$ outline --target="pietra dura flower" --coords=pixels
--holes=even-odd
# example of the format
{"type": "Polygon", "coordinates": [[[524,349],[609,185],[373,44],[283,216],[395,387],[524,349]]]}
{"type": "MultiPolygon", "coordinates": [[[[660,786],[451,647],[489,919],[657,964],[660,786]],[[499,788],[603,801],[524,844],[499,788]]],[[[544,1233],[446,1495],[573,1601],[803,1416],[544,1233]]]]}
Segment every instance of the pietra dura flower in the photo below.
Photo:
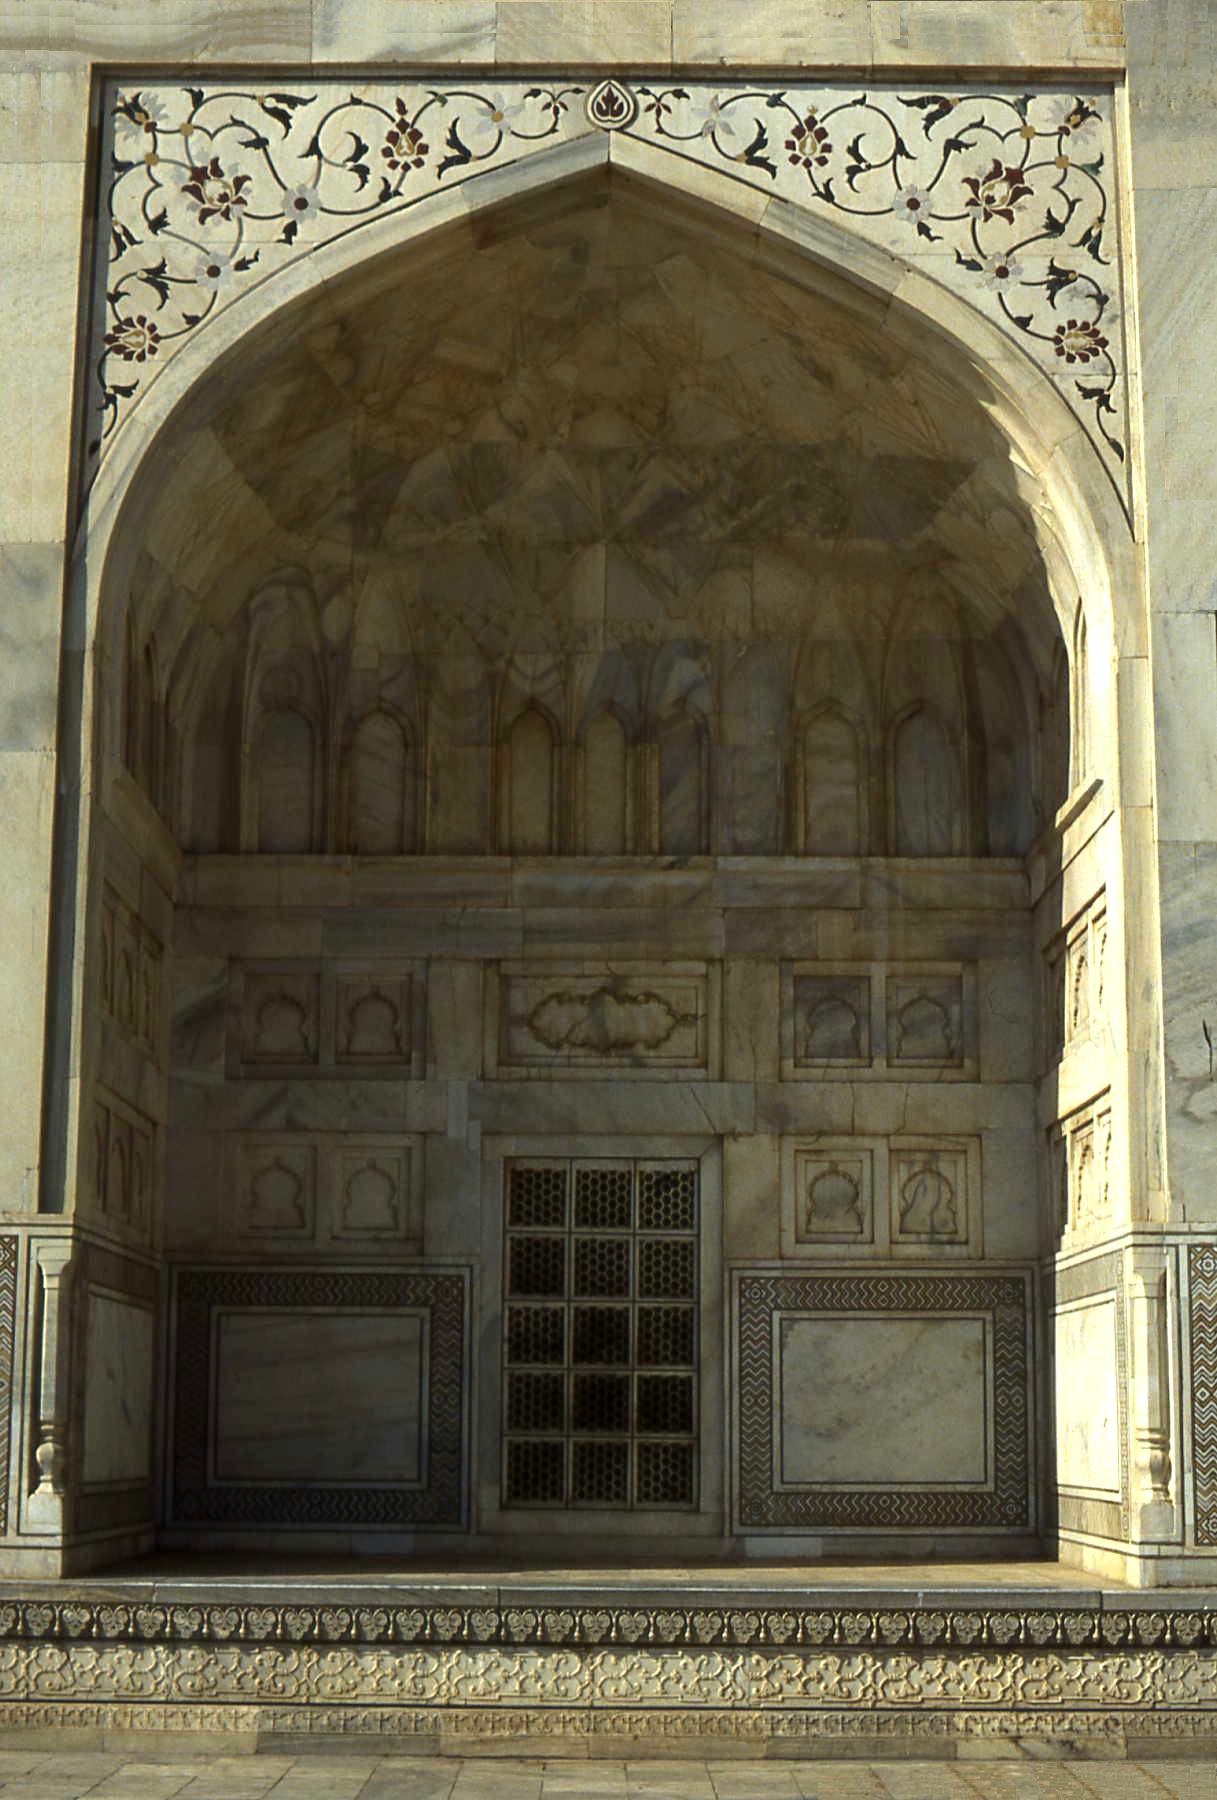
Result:
{"type": "Polygon", "coordinates": [[[405,172],[423,167],[429,148],[420,129],[410,121],[405,101],[399,97],[395,101],[396,118],[386,133],[381,152],[390,169],[405,172]]]}
{"type": "Polygon", "coordinates": [[[207,164],[191,167],[189,180],[183,184],[182,192],[189,197],[198,222],[203,225],[216,217],[229,222],[239,210],[247,205],[247,198],[243,192],[252,179],[247,174],[224,170],[218,157],[212,157],[207,164]]]}
{"type": "Polygon", "coordinates": [[[126,361],[142,363],[149,357],[156,355],[159,342],[159,332],[156,325],[141,314],[132,317],[120,318],[114,327],[105,334],[105,346],[126,361]]]}
{"type": "Polygon", "coordinates": [[[785,146],[790,153],[789,159],[792,164],[803,167],[826,166],[833,148],[827,128],[820,122],[813,110],[795,124],[785,146]]]}
{"type": "Polygon", "coordinates": [[[290,219],[302,221],[316,217],[320,211],[320,201],[316,187],[302,184],[290,187],[284,189],[281,199],[283,213],[290,219]]]}
{"type": "Polygon", "coordinates": [[[982,280],[985,287],[999,292],[1007,288],[1017,286],[1023,275],[1023,268],[1012,253],[998,253],[987,257],[982,265],[982,280]]]}
{"type": "Polygon", "coordinates": [[[1101,332],[1097,323],[1084,320],[1069,319],[1065,324],[1057,326],[1053,334],[1054,353],[1070,364],[1077,362],[1086,363],[1095,359],[1108,350],[1108,339],[1101,332]]]}
{"type": "Polygon", "coordinates": [[[229,286],[236,277],[232,262],[219,255],[202,257],[194,270],[194,280],[201,286],[213,292],[229,286]]]}
{"type": "Polygon", "coordinates": [[[893,202],[893,209],[896,217],[911,225],[915,226],[932,213],[932,199],[927,190],[915,185],[908,185],[896,193],[893,202]]]}
{"type": "Polygon", "coordinates": [[[999,159],[995,159],[984,177],[964,177],[963,185],[970,192],[964,206],[971,209],[984,221],[998,217],[1013,224],[1015,206],[1033,192],[1026,182],[1020,169],[1004,165],[999,159]]]}

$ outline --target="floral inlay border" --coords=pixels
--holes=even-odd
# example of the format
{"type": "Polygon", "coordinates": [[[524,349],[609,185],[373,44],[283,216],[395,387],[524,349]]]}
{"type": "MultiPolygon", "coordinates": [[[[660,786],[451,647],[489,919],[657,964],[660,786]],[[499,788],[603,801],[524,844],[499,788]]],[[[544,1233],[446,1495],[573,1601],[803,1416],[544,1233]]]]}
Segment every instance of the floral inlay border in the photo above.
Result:
{"type": "Polygon", "coordinates": [[[98,332],[90,452],[94,461],[174,349],[245,288],[335,237],[480,174],[601,130],[640,139],[815,212],[829,211],[935,278],[1001,326],[1049,374],[1095,442],[1122,496],[1127,499],[1128,396],[1113,169],[1112,95],[1108,89],[912,89],[827,83],[728,88],[708,81],[666,86],[557,79],[467,86],[378,79],[353,86],[328,79],[270,91],[226,84],[110,83],[107,94],[98,332]]]}

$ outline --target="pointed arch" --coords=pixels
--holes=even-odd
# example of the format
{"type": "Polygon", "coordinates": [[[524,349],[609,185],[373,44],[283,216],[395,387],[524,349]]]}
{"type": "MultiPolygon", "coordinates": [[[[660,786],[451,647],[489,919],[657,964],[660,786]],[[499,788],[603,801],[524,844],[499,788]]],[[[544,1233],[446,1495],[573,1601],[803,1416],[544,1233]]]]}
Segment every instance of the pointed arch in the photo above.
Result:
{"type": "Polygon", "coordinates": [[[582,747],[582,789],[580,800],[582,850],[591,855],[620,855],[630,849],[633,821],[631,782],[631,749],[624,721],[611,703],[600,709],[586,727],[582,747]]]}
{"type": "Polygon", "coordinates": [[[418,849],[416,756],[412,736],[396,711],[379,702],[359,716],[349,735],[344,770],[346,849],[355,855],[402,855],[418,849]]]}
{"type": "Polygon", "coordinates": [[[862,726],[838,706],[826,701],[801,720],[796,730],[795,781],[795,847],[803,854],[813,856],[856,856],[865,854],[868,846],[867,757],[862,726]]]}
{"type": "Polygon", "coordinates": [[[555,722],[539,702],[531,701],[515,715],[500,744],[499,846],[502,851],[522,855],[549,855],[557,848],[557,757],[558,735],[555,722]]]}

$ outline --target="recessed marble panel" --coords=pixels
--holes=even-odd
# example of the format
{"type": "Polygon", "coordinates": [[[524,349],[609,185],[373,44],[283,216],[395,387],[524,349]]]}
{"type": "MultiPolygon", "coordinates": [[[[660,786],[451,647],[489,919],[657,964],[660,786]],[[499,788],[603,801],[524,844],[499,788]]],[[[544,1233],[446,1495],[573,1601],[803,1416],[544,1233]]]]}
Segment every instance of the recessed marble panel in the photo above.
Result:
{"type": "Polygon", "coordinates": [[[783,1317],[779,1326],[778,1460],[781,1485],[888,1486],[892,1488],[984,1483],[990,1465],[987,1337],[984,1318],[893,1318],[834,1315],[830,1317],[783,1317]]]}
{"type": "Polygon", "coordinates": [[[316,1152],[313,1146],[291,1138],[236,1141],[235,1152],[233,1219],[238,1236],[257,1239],[312,1239],[316,1214],[316,1152]]]}
{"type": "Polygon", "coordinates": [[[963,981],[961,973],[900,974],[889,974],[886,986],[887,1026],[887,1061],[898,1068],[961,1068],[965,1058],[963,981]]]}
{"type": "Polygon", "coordinates": [[[410,978],[339,975],[336,984],[335,1063],[355,1067],[409,1062],[412,1046],[410,978]]]}
{"type": "Polygon", "coordinates": [[[369,1143],[342,1150],[337,1156],[331,1195],[333,1236],[340,1239],[400,1239],[406,1235],[412,1223],[412,1151],[409,1145],[369,1143]]]}
{"type": "Polygon", "coordinates": [[[968,1145],[927,1139],[919,1143],[910,1141],[891,1146],[889,1170],[890,1192],[890,1225],[892,1241],[930,1246],[967,1243],[970,1228],[968,1145]]]}
{"type": "Polygon", "coordinates": [[[794,1028],[794,1060],[800,1067],[814,1067],[827,1064],[867,1066],[871,1062],[870,983],[865,975],[801,975],[795,975],[793,996],[794,1028]]]}
{"type": "Polygon", "coordinates": [[[1030,1271],[1022,1269],[975,1271],[894,1267],[890,1264],[867,1268],[737,1267],[733,1277],[733,1450],[737,1531],[956,1530],[1029,1527],[1034,1521],[1032,1392],[1029,1347],[1030,1271]]]}
{"type": "Polygon", "coordinates": [[[239,1528],[463,1529],[467,1499],[468,1319],[469,1270],[453,1265],[425,1266],[396,1259],[376,1267],[276,1268],[237,1267],[178,1269],[174,1277],[170,1519],[179,1524],[209,1523],[239,1528]]]}
{"type": "Polygon", "coordinates": [[[499,975],[497,1031],[487,1044],[487,1061],[503,1072],[517,1070],[570,1074],[612,1070],[622,1074],[667,1070],[709,1072],[717,985],[706,965],[671,962],[658,966],[542,968],[525,964],[504,966],[499,975]]]}
{"type": "Polygon", "coordinates": [[[318,1061],[320,1034],[320,976],[314,971],[261,971],[245,969],[241,986],[239,1038],[241,1064],[249,1067],[307,1070],[318,1061]]]}
{"type": "Polygon", "coordinates": [[[874,1243],[874,1154],[872,1148],[849,1138],[840,1142],[820,1141],[813,1147],[794,1147],[792,1210],[793,1236],[798,1245],[845,1243],[861,1245],[874,1243]]]}
{"type": "Polygon", "coordinates": [[[85,1486],[128,1485],[146,1481],[151,1474],[153,1367],[156,1315],[147,1307],[95,1289],[89,1291],[87,1306],[87,1348],[82,1477],[85,1486]]]}
{"type": "Polygon", "coordinates": [[[1118,1498],[1121,1488],[1118,1393],[1117,1312],[1115,1295],[1093,1295],[1057,1312],[1055,1322],[1055,1362],[1063,1377],[1055,1385],[1057,1485],[1070,1491],[1118,1498]]]}
{"type": "Polygon", "coordinates": [[[421,1475],[425,1329],[423,1313],[236,1310],[223,1310],[216,1320],[213,1474],[221,1482],[359,1483],[372,1482],[417,1484],[421,1475]]]}

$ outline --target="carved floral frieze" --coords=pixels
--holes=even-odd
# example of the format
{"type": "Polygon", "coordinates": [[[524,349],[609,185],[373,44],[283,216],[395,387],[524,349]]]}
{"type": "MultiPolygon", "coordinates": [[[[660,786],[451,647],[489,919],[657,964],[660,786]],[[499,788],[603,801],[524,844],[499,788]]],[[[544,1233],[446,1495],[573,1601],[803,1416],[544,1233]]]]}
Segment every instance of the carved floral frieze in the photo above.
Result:
{"type": "Polygon", "coordinates": [[[692,81],[670,86],[558,79],[441,85],[420,81],[303,81],[267,91],[248,81],[110,83],[102,177],[106,228],[99,236],[94,452],[98,452],[175,349],[245,289],[329,240],[483,173],[600,131],[639,140],[818,214],[834,215],[870,240],[920,266],[1004,329],[1051,378],[1089,431],[1121,492],[1125,493],[1128,402],[1114,182],[1112,95],[1109,90],[1025,89],[692,81]]]}

